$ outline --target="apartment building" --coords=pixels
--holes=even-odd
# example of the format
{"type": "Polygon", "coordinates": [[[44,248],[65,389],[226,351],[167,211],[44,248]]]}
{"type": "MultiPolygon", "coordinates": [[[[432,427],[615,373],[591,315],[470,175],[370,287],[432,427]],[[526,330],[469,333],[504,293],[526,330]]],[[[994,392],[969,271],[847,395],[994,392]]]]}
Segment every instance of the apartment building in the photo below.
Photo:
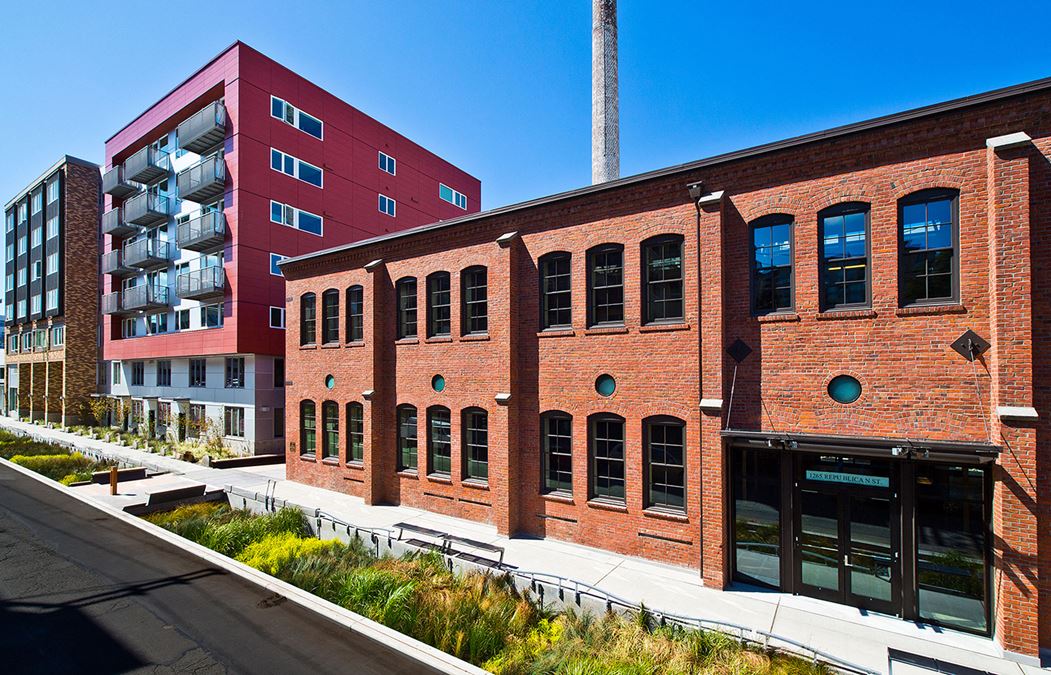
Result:
{"type": "Polygon", "coordinates": [[[1051,369],[1051,268],[1037,263],[1051,254],[1051,83],[1048,79],[728,154],[299,256],[280,264],[287,281],[287,475],[296,480],[360,496],[368,504],[397,503],[494,524],[500,533],[547,536],[696,568],[707,586],[794,593],[936,627],[988,636],[1008,655],[1031,665],[1051,642],[1051,575],[1047,467],[1051,390],[1039,384],[1051,369]]]}
{"type": "Polygon", "coordinates": [[[159,433],[178,435],[199,433],[202,426],[222,435],[228,445],[246,452],[281,452],[284,446],[285,284],[278,263],[286,258],[479,210],[480,181],[243,43],[237,41],[106,141],[102,230],[105,240],[101,261],[104,365],[99,371],[100,390],[130,406],[134,419],[149,423],[159,433]]]}
{"type": "Polygon", "coordinates": [[[95,374],[98,357],[98,230],[101,197],[99,165],[66,154],[5,204],[6,240],[5,326],[6,386],[4,392],[7,411],[12,415],[65,424],[77,423],[87,411],[86,406],[95,388],[95,374]]]}

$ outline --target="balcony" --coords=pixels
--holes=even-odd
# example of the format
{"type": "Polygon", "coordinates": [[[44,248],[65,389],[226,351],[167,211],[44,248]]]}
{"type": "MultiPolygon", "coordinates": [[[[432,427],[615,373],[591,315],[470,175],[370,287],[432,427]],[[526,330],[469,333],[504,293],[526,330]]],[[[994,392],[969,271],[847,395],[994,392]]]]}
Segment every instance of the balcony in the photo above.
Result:
{"type": "Polygon", "coordinates": [[[160,224],[168,219],[169,211],[169,197],[148,191],[137,194],[126,201],[123,206],[125,221],[130,224],[148,226],[160,224]]]}
{"type": "Polygon", "coordinates": [[[215,266],[178,275],[176,291],[178,297],[183,299],[204,300],[223,296],[225,288],[225,276],[222,266],[215,266]]]}
{"type": "Polygon", "coordinates": [[[102,220],[102,232],[117,237],[123,237],[138,231],[137,227],[126,222],[122,207],[117,207],[103,213],[102,220]]]}
{"type": "Polygon", "coordinates": [[[170,289],[166,286],[158,286],[147,284],[130,288],[124,291],[123,306],[125,311],[151,310],[164,308],[170,306],[170,289]]]}
{"type": "Polygon", "coordinates": [[[194,153],[201,154],[225,139],[226,119],[225,107],[222,102],[215,101],[193,115],[178,126],[177,133],[179,147],[194,153]]]}
{"type": "Polygon", "coordinates": [[[151,145],[143,148],[128,158],[124,163],[124,179],[141,183],[147,183],[163,177],[169,172],[170,162],[168,153],[156,150],[151,145]]]}
{"type": "Polygon", "coordinates": [[[124,312],[120,299],[120,292],[111,292],[113,293],[104,294],[101,299],[101,307],[102,313],[106,315],[123,314],[124,312]]]}
{"type": "Polygon", "coordinates": [[[202,203],[222,196],[225,190],[225,164],[221,155],[212,155],[178,173],[177,182],[180,198],[195,202],[202,203]]]}
{"type": "Polygon", "coordinates": [[[122,252],[120,249],[104,253],[101,260],[102,272],[117,277],[125,277],[139,272],[140,270],[134,267],[125,264],[122,252]]]}
{"type": "Polygon", "coordinates": [[[147,238],[126,244],[123,251],[124,264],[133,267],[144,270],[166,267],[171,259],[171,243],[151,238],[147,238]]]}
{"type": "Polygon", "coordinates": [[[102,183],[103,193],[122,199],[134,194],[139,190],[139,186],[135,183],[124,178],[124,170],[122,165],[118,165],[103,174],[102,183]]]}
{"type": "Polygon", "coordinates": [[[219,211],[209,211],[178,225],[177,240],[179,248],[202,252],[210,251],[223,245],[226,228],[226,222],[224,214],[219,211]]]}

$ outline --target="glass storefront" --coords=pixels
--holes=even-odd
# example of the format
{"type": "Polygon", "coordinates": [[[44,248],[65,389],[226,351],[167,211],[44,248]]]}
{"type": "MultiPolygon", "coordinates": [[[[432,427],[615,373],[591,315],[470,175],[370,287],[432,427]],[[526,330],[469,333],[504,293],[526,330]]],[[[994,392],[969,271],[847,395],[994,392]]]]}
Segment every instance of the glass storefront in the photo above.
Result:
{"type": "Polygon", "coordinates": [[[735,569],[742,580],[776,588],[780,586],[781,524],[780,506],[781,482],[780,458],[775,451],[748,449],[734,453],[732,460],[734,481],[734,547],[735,569]]]}

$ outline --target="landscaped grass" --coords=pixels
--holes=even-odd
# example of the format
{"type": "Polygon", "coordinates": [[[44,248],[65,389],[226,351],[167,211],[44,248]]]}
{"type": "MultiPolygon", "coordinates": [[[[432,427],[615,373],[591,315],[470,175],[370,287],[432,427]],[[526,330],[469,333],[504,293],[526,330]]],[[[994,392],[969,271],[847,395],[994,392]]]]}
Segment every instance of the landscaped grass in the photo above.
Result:
{"type": "Polygon", "coordinates": [[[107,468],[113,464],[106,462],[97,462],[77,452],[70,452],[63,446],[38,441],[11,433],[0,429],[0,456],[24,467],[67,485],[76,482],[90,480],[92,473],[107,468]]]}
{"type": "Polygon", "coordinates": [[[206,502],[147,517],[150,521],[469,662],[500,674],[553,673],[579,675],[610,673],[720,673],[776,675],[827,673],[827,669],[799,658],[745,646],[729,636],[714,632],[658,627],[646,611],[633,619],[611,612],[599,617],[574,611],[554,612],[544,607],[531,593],[518,591],[510,576],[475,572],[461,575],[448,571],[440,554],[409,555],[403,558],[377,558],[357,540],[348,545],[335,540],[317,540],[310,535],[301,512],[292,508],[261,516],[206,502]]]}

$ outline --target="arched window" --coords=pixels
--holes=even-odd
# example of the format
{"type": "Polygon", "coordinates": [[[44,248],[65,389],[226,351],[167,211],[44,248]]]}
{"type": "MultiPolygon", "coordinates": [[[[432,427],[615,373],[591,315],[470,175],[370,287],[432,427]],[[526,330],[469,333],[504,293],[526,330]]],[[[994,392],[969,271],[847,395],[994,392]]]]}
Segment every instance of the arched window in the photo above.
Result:
{"type": "Polygon", "coordinates": [[[337,344],[339,341],[339,318],[340,302],[339,291],[336,289],[328,289],[322,293],[322,340],[323,344],[337,344]]]}
{"type": "Polygon", "coordinates": [[[314,401],[310,400],[302,400],[300,406],[300,449],[301,455],[313,457],[316,453],[316,407],[314,401]]]}
{"type": "Polygon", "coordinates": [[[480,408],[468,408],[463,411],[462,426],[462,434],[464,465],[464,479],[488,482],[488,421],[487,412],[480,408]]]}
{"type": "Polygon", "coordinates": [[[364,333],[363,316],[363,287],[359,285],[355,285],[348,288],[346,292],[346,311],[347,315],[346,338],[347,342],[362,342],[364,333]]]}
{"type": "Polygon", "coordinates": [[[451,472],[451,420],[449,408],[441,406],[432,406],[428,411],[428,473],[447,477],[451,472]]]}
{"type": "Polygon", "coordinates": [[[466,268],[461,274],[461,295],[462,299],[461,322],[461,332],[465,335],[482,335],[488,333],[488,307],[487,268],[480,266],[466,268]]]}
{"type": "Polygon", "coordinates": [[[559,411],[551,411],[541,414],[541,437],[542,459],[542,489],[546,493],[572,494],[572,418],[569,414],[559,411]]]}
{"type": "Polygon", "coordinates": [[[338,458],[339,445],[339,411],[338,404],[334,401],[325,401],[322,406],[323,440],[323,458],[338,458]]]}
{"type": "Polygon", "coordinates": [[[860,201],[835,205],[818,213],[821,269],[821,310],[870,307],[869,236],[869,205],[860,201]]]}
{"type": "Polygon", "coordinates": [[[397,408],[398,457],[398,471],[416,471],[418,466],[417,431],[417,409],[410,405],[402,405],[397,408]]]}
{"type": "Polygon", "coordinates": [[[589,250],[587,254],[587,298],[588,326],[619,325],[624,323],[624,293],[623,246],[619,244],[602,244],[589,250]]]}
{"type": "Polygon", "coordinates": [[[899,201],[900,242],[899,281],[900,304],[905,305],[950,303],[959,301],[959,262],[958,191],[946,189],[930,189],[911,194],[899,201]]]}
{"type": "Polygon", "coordinates": [[[645,507],[680,512],[685,511],[685,424],[682,420],[672,417],[659,416],[644,419],[644,454],[646,469],[646,490],[645,507]]]}
{"type": "Polygon", "coordinates": [[[643,273],[643,324],[661,323],[676,323],[684,320],[684,288],[683,237],[676,235],[663,235],[646,240],[641,246],[643,273]]]}
{"type": "Polygon", "coordinates": [[[406,277],[396,282],[397,314],[397,339],[417,337],[417,283],[415,277],[406,277]]]}
{"type": "Polygon", "coordinates": [[[311,345],[316,344],[316,295],[311,292],[300,295],[300,345],[311,345]]]}
{"type": "Polygon", "coordinates": [[[623,504],[625,500],[625,422],[623,417],[607,413],[599,413],[589,417],[590,498],[598,500],[623,504]]]}
{"type": "Polygon", "coordinates": [[[428,337],[449,336],[451,332],[451,281],[449,272],[435,272],[427,277],[427,307],[428,337]]]}
{"type": "Polygon", "coordinates": [[[765,314],[792,310],[794,305],[793,238],[793,216],[782,214],[773,214],[756,220],[751,224],[752,244],[752,264],[751,277],[753,314],[765,314]]]}
{"type": "Polygon", "coordinates": [[[542,256],[539,261],[541,329],[563,329],[572,327],[571,292],[571,255],[566,252],[554,252],[542,256]]]}
{"type": "Polygon", "coordinates": [[[361,403],[351,402],[346,405],[347,425],[347,438],[348,442],[347,453],[347,462],[360,463],[364,461],[364,422],[363,407],[361,403]]]}

